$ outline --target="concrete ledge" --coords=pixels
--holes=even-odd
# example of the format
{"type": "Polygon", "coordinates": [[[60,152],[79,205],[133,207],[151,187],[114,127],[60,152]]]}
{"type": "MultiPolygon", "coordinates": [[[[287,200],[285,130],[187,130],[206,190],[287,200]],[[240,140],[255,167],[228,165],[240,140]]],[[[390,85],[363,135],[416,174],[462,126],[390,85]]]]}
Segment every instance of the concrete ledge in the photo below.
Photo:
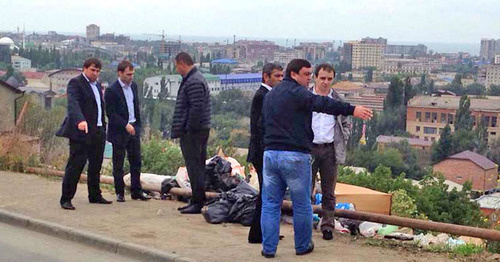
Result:
{"type": "Polygon", "coordinates": [[[158,249],[145,247],[140,245],[119,240],[86,231],[75,229],[50,222],[32,218],[27,216],[8,211],[0,208],[0,223],[4,223],[24,228],[66,240],[68,240],[87,245],[114,253],[144,261],[148,261],[161,262],[165,261],[170,262],[191,262],[196,260],[185,258],[175,254],[162,251],[158,249]]]}

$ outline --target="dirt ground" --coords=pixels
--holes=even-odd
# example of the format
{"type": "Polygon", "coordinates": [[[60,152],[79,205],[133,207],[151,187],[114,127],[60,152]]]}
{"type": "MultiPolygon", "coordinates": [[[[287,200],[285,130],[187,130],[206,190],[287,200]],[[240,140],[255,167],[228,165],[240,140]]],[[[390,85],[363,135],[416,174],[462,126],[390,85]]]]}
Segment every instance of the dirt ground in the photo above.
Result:
{"type": "MultiPolygon", "coordinates": [[[[76,208],[75,212],[61,209],[59,205],[61,182],[59,178],[50,178],[26,174],[0,171],[0,208],[48,221],[105,235],[115,238],[176,253],[200,261],[267,261],[260,255],[261,245],[247,243],[248,228],[237,224],[221,224],[215,225],[207,223],[201,215],[182,215],[175,209],[184,203],[170,200],[133,201],[127,193],[125,203],[115,202],[115,196],[109,188],[103,188],[103,197],[114,201],[112,205],[101,205],[89,204],[87,197],[87,189],[85,184],[79,184],[73,203],[76,208]]],[[[367,239],[335,234],[335,241],[323,241],[320,232],[313,232],[314,252],[305,256],[296,256],[293,244],[293,226],[283,224],[280,233],[286,237],[279,244],[276,258],[270,261],[371,261],[449,261],[448,255],[427,252],[416,249],[408,249],[396,246],[383,247],[368,245],[367,239]]]]}

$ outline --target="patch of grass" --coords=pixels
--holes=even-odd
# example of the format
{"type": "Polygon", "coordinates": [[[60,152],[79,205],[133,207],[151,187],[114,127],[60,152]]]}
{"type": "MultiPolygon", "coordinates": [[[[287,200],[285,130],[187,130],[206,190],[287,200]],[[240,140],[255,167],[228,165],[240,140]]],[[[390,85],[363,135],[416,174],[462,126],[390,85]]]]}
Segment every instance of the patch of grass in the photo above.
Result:
{"type": "Polygon", "coordinates": [[[456,255],[465,257],[470,256],[475,254],[479,254],[484,252],[484,248],[481,246],[480,246],[473,244],[467,244],[463,245],[457,246],[451,249],[451,252],[456,255]]]}

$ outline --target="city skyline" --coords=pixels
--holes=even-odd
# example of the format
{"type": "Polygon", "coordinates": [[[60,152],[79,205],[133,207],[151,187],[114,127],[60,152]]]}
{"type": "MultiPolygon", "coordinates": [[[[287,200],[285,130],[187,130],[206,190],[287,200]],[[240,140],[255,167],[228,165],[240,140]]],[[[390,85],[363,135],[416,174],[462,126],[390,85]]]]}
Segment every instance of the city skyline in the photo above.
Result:
{"type": "Polygon", "coordinates": [[[500,38],[497,30],[500,26],[500,20],[496,19],[494,11],[496,6],[493,0],[476,0],[473,5],[468,0],[457,0],[452,4],[442,1],[424,3],[415,1],[377,0],[356,0],[351,2],[318,0],[289,4],[282,0],[270,2],[254,0],[250,6],[240,2],[221,0],[208,1],[192,0],[163,2],[158,0],[152,0],[140,3],[125,0],[121,1],[113,0],[104,1],[90,0],[84,2],[50,1],[40,1],[32,0],[16,2],[1,0],[3,7],[0,11],[2,19],[1,31],[15,31],[24,27],[28,31],[45,32],[49,31],[83,33],[87,24],[98,24],[101,28],[101,33],[112,33],[129,35],[160,34],[164,29],[168,37],[187,36],[200,36],[232,39],[232,35],[250,39],[306,39],[357,40],[367,36],[387,38],[391,42],[453,43],[466,44],[479,43],[481,38],[500,38]]]}

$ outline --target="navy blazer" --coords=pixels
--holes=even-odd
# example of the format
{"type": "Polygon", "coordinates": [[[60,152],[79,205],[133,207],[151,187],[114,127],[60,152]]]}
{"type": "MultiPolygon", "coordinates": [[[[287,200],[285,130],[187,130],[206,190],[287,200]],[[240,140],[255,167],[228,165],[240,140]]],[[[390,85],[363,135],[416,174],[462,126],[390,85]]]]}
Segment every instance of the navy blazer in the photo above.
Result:
{"type": "MultiPolygon", "coordinates": [[[[67,114],[59,130],[57,131],[56,136],[65,137],[70,139],[84,142],[90,136],[96,133],[98,114],[98,109],[93,91],[90,84],[82,74],[69,81],[67,89],[67,114]],[[88,125],[88,136],[85,132],[78,129],[78,123],[83,121],[86,121],[88,125]]],[[[99,91],[99,98],[101,102],[102,122],[104,128],[106,127],[105,116],[105,106],[102,95],[100,82],[96,84],[99,91]]]]}
{"type": "MultiPolygon", "coordinates": [[[[117,80],[107,88],[105,92],[106,112],[109,122],[107,136],[107,140],[113,144],[126,145],[131,135],[126,130],[126,125],[128,124],[129,114],[125,96],[122,88],[118,80],[117,80]]],[[[140,114],[139,100],[137,86],[136,82],[132,82],[131,86],[134,99],[133,103],[134,105],[134,112],[136,120],[134,124],[136,134],[134,135],[140,138],[140,132],[142,124],[140,114]]]]}

